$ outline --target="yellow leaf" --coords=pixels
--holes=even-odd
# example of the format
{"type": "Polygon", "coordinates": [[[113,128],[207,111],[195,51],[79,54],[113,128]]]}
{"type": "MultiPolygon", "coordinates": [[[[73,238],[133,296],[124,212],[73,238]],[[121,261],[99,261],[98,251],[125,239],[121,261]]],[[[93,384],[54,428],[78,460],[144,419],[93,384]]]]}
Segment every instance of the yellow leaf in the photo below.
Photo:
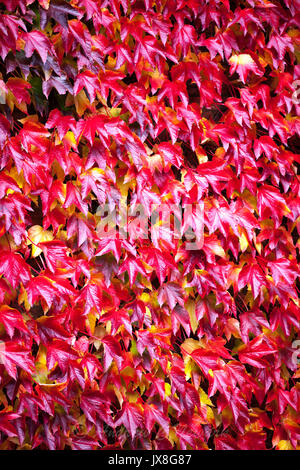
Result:
{"type": "Polygon", "coordinates": [[[35,257],[39,256],[42,252],[42,251],[37,245],[42,242],[49,241],[53,240],[53,236],[51,232],[47,230],[44,230],[43,227],[39,226],[40,225],[35,225],[31,227],[30,227],[28,231],[28,238],[27,243],[28,245],[32,244],[32,256],[35,257]]]}
{"type": "Polygon", "coordinates": [[[242,253],[243,252],[247,249],[249,244],[248,243],[247,237],[246,236],[244,232],[243,231],[240,237],[239,236],[239,241],[241,249],[242,253]]]}
{"type": "Polygon", "coordinates": [[[191,338],[187,338],[182,344],[181,347],[184,353],[189,354],[189,355],[195,350],[200,348],[201,346],[200,342],[191,338]]]}
{"type": "Polygon", "coordinates": [[[87,322],[90,329],[92,335],[94,335],[95,328],[96,322],[96,316],[94,314],[90,313],[87,316],[87,322]]]}
{"type": "Polygon", "coordinates": [[[193,333],[195,333],[197,329],[198,325],[198,321],[196,317],[195,310],[195,301],[194,301],[190,299],[186,302],[185,307],[189,314],[191,326],[193,333]]]}
{"type": "Polygon", "coordinates": [[[206,414],[207,420],[209,423],[213,423],[215,420],[215,415],[212,409],[213,408],[207,407],[206,408],[206,414]]]}
{"type": "Polygon", "coordinates": [[[171,396],[171,386],[170,384],[165,382],[165,395],[167,396],[171,396]]]}
{"type": "Polygon", "coordinates": [[[64,141],[68,142],[70,146],[74,149],[77,149],[77,145],[74,133],[72,131],[68,131],[65,135],[63,139],[64,141]]]}
{"type": "Polygon", "coordinates": [[[213,404],[208,396],[204,391],[204,390],[200,388],[199,390],[200,394],[200,400],[201,404],[210,405],[208,406],[213,406],[213,404]]]}
{"type": "Polygon", "coordinates": [[[168,438],[171,444],[174,446],[174,444],[178,442],[178,438],[174,429],[175,428],[170,428],[169,434],[168,438]]]}
{"type": "Polygon", "coordinates": [[[23,303],[24,301],[24,303],[25,308],[28,312],[30,308],[30,303],[29,305],[26,289],[22,286],[24,285],[21,285],[20,292],[18,298],[18,303],[19,305],[23,303]]]}
{"type": "Polygon", "coordinates": [[[75,97],[74,95],[74,101],[76,109],[77,114],[81,117],[88,108],[89,108],[90,104],[90,103],[84,91],[85,90],[81,90],[75,97]]]}
{"type": "Polygon", "coordinates": [[[283,440],[279,441],[279,442],[277,446],[277,450],[293,450],[293,446],[291,445],[290,441],[286,440],[283,440]]]}
{"type": "Polygon", "coordinates": [[[185,370],[186,380],[187,380],[191,379],[191,375],[192,371],[194,368],[194,364],[190,357],[186,356],[184,359],[185,366],[185,370]]]}
{"type": "Polygon", "coordinates": [[[251,56],[248,54],[241,54],[237,55],[233,55],[229,60],[229,63],[233,64],[244,65],[253,64],[255,63],[251,56]]]}

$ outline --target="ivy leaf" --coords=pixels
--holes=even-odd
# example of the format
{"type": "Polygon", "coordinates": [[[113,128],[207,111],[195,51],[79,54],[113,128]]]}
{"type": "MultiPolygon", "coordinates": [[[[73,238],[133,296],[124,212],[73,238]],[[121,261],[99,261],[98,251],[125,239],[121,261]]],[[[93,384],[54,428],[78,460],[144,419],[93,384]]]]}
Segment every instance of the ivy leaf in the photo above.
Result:
{"type": "Polygon", "coordinates": [[[13,338],[15,331],[19,331],[24,333],[28,333],[28,330],[26,326],[23,318],[20,312],[17,310],[3,304],[0,308],[0,321],[4,326],[11,340],[13,338]]]}
{"type": "Polygon", "coordinates": [[[132,439],[134,439],[138,428],[143,426],[143,419],[142,414],[138,405],[134,403],[130,403],[126,401],[124,401],[121,411],[115,422],[115,426],[119,426],[123,424],[128,431],[132,439]]]}
{"type": "Polygon", "coordinates": [[[25,45],[24,49],[26,57],[32,56],[33,52],[37,51],[45,65],[48,55],[54,55],[54,50],[52,45],[50,41],[45,34],[40,31],[31,31],[27,33],[22,33],[25,40],[25,45]]]}
{"type": "Polygon", "coordinates": [[[167,436],[169,435],[169,425],[170,427],[169,421],[165,416],[163,412],[160,410],[154,405],[147,405],[147,403],[144,409],[145,426],[149,434],[150,434],[152,430],[155,423],[157,422],[162,428],[167,436]]]}
{"type": "Polygon", "coordinates": [[[266,285],[267,281],[266,281],[264,273],[260,265],[252,262],[248,263],[244,266],[239,274],[238,281],[238,288],[241,289],[246,285],[250,285],[254,298],[256,298],[259,294],[262,286],[266,285]]]}
{"type": "Polygon", "coordinates": [[[12,341],[0,342],[0,356],[1,362],[4,366],[8,373],[13,379],[17,380],[17,366],[31,374],[34,372],[34,363],[32,358],[30,349],[26,348],[23,344],[19,344],[12,341]]]}
{"type": "Polygon", "coordinates": [[[21,281],[25,285],[30,281],[31,277],[29,266],[27,264],[19,253],[15,253],[11,251],[0,251],[0,273],[10,282],[11,286],[15,289],[21,281]]]}
{"type": "Polygon", "coordinates": [[[262,368],[268,367],[269,363],[265,357],[266,356],[272,356],[277,353],[277,349],[262,335],[260,335],[248,343],[248,345],[244,347],[239,353],[239,357],[241,361],[255,367],[262,368]]]}

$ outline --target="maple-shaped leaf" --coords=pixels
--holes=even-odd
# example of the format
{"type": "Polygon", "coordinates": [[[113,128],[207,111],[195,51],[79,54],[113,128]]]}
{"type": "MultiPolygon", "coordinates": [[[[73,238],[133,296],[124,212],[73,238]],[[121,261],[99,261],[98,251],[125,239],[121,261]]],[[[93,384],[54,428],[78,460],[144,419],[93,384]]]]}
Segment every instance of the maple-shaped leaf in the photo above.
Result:
{"type": "Polygon", "coordinates": [[[121,348],[119,343],[115,337],[110,335],[107,335],[101,339],[102,342],[104,346],[104,359],[103,357],[104,365],[104,369],[107,370],[110,366],[113,360],[115,360],[119,368],[123,362],[123,358],[121,348]]]}
{"type": "Polygon", "coordinates": [[[226,100],[225,104],[232,112],[235,118],[239,125],[243,126],[244,125],[251,127],[250,120],[250,118],[248,112],[239,99],[235,98],[230,98],[226,100]]]}
{"type": "Polygon", "coordinates": [[[261,335],[262,327],[269,328],[270,326],[267,320],[263,314],[259,310],[255,310],[244,313],[240,315],[240,325],[241,337],[244,343],[249,343],[249,331],[256,336],[261,335]]]}
{"type": "Polygon", "coordinates": [[[262,136],[258,139],[255,139],[254,144],[254,151],[256,158],[259,158],[263,152],[270,159],[272,158],[274,154],[278,152],[279,150],[276,144],[273,139],[272,139],[268,136],[262,136]]]}
{"type": "Polygon", "coordinates": [[[272,331],[277,331],[279,324],[287,337],[290,335],[293,325],[297,329],[299,329],[300,321],[298,317],[298,312],[293,312],[292,309],[274,308],[271,313],[270,320],[270,327],[272,331]]]}
{"type": "Polygon", "coordinates": [[[260,217],[266,217],[270,216],[275,219],[277,226],[279,225],[280,221],[285,214],[287,216],[288,210],[284,196],[280,193],[278,189],[272,186],[266,184],[259,188],[257,192],[257,204],[258,210],[260,217]]]}
{"type": "Polygon", "coordinates": [[[97,450],[146,449],[150,450],[221,449],[296,449],[299,444],[297,368],[297,335],[299,330],[298,267],[300,216],[300,184],[296,173],[300,162],[297,145],[300,128],[297,0],[231,2],[227,0],[132,1],[126,0],[2,0],[0,11],[0,304],[0,447],[4,449],[97,450]],[[121,203],[127,207],[126,229],[120,208],[121,203]],[[108,217],[98,210],[108,205],[108,217]]]}
{"type": "Polygon", "coordinates": [[[53,3],[47,0],[43,0],[39,3],[41,3],[43,7],[40,11],[41,25],[41,29],[44,30],[50,18],[52,18],[65,28],[69,27],[68,26],[68,15],[79,17],[81,16],[81,13],[79,12],[69,4],[65,1],[61,1],[58,3],[53,3]]]}
{"type": "Polygon", "coordinates": [[[1,362],[4,366],[8,373],[13,379],[17,379],[17,366],[26,371],[30,374],[32,374],[34,370],[34,362],[31,353],[30,349],[26,348],[23,344],[12,341],[7,341],[5,342],[0,342],[0,358],[1,362]]]}
{"type": "Polygon", "coordinates": [[[238,446],[235,439],[230,435],[222,435],[218,436],[215,436],[214,441],[216,450],[238,450],[238,446]]]}
{"type": "Polygon", "coordinates": [[[168,328],[161,329],[152,327],[150,331],[146,329],[138,329],[138,339],[136,344],[138,352],[142,355],[145,349],[147,348],[152,358],[156,358],[157,345],[165,350],[170,350],[170,329],[168,328]]]}
{"type": "Polygon", "coordinates": [[[87,203],[84,202],[77,187],[70,181],[67,182],[66,192],[66,196],[64,204],[64,207],[67,208],[73,205],[75,206],[86,215],[87,215],[88,211],[88,208],[87,203]]]}
{"type": "Polygon", "coordinates": [[[278,351],[276,347],[262,334],[251,341],[239,351],[239,358],[242,363],[246,363],[255,367],[264,368],[270,365],[270,364],[266,358],[265,360],[265,356],[274,356],[278,351]]]}
{"type": "Polygon", "coordinates": [[[218,354],[210,351],[206,351],[205,349],[198,349],[192,353],[192,357],[194,360],[196,362],[206,375],[209,373],[209,370],[213,370],[220,367],[219,356],[218,354]]]}
{"type": "Polygon", "coordinates": [[[110,191],[110,186],[106,178],[103,174],[102,170],[98,168],[94,168],[89,170],[81,175],[79,179],[81,183],[82,198],[85,199],[90,192],[93,191],[97,198],[100,204],[104,204],[106,200],[107,195],[110,191]]]}
{"type": "Polygon", "coordinates": [[[176,265],[173,258],[170,254],[161,252],[158,248],[144,248],[141,250],[144,256],[145,254],[146,261],[155,271],[161,285],[165,280],[166,276],[169,275],[171,269],[176,269],[176,265]]]}
{"type": "Polygon", "coordinates": [[[161,46],[156,38],[151,36],[147,35],[143,37],[140,34],[139,40],[137,41],[134,53],[134,65],[138,62],[141,57],[144,57],[151,65],[155,66],[155,55],[159,55],[166,59],[166,56],[161,46]]]}
{"type": "Polygon", "coordinates": [[[250,285],[254,298],[258,296],[263,285],[264,287],[267,283],[266,279],[265,274],[260,265],[253,261],[246,264],[244,266],[240,272],[238,278],[238,288],[241,289],[246,285],[250,285]]]}
{"type": "Polygon", "coordinates": [[[43,252],[46,260],[46,263],[50,271],[54,274],[56,267],[60,267],[64,269],[67,269],[71,267],[71,259],[68,255],[67,247],[66,247],[65,243],[58,240],[53,240],[49,241],[39,242],[39,246],[43,252]]]}
{"type": "Polygon", "coordinates": [[[47,275],[41,274],[32,279],[31,280],[26,287],[26,291],[28,299],[29,304],[32,305],[37,301],[43,298],[47,304],[49,308],[50,308],[54,300],[58,298],[62,298],[67,299],[71,296],[75,296],[76,292],[72,286],[67,280],[56,277],[53,278],[51,277],[52,273],[48,271],[47,275]]]}
{"type": "Polygon", "coordinates": [[[0,174],[0,199],[1,199],[5,196],[6,196],[8,191],[11,191],[20,193],[21,191],[18,185],[14,179],[2,171],[0,174]]]}
{"type": "Polygon", "coordinates": [[[191,246],[200,250],[203,245],[204,219],[204,204],[202,202],[195,204],[190,204],[185,207],[184,213],[184,217],[181,229],[181,235],[184,235],[187,240],[186,244],[188,251],[191,246]]]}
{"type": "Polygon", "coordinates": [[[157,147],[158,152],[163,156],[165,162],[165,166],[168,168],[169,166],[173,165],[179,168],[182,166],[183,162],[183,157],[181,148],[168,142],[161,142],[157,147]]]}
{"type": "Polygon", "coordinates": [[[68,21],[68,27],[70,30],[74,38],[80,45],[87,56],[88,58],[91,53],[91,35],[86,25],[81,22],[82,21],[72,19],[68,21]]]}
{"type": "Polygon", "coordinates": [[[116,426],[124,425],[128,431],[132,439],[134,439],[138,428],[143,426],[144,423],[142,413],[140,407],[135,403],[131,403],[124,400],[121,410],[114,423],[115,427],[116,426]]]}
{"type": "Polygon", "coordinates": [[[300,271],[292,264],[290,260],[282,258],[276,260],[268,262],[268,267],[270,268],[275,284],[277,284],[280,282],[284,282],[292,285],[298,276],[300,271]]]}
{"type": "Polygon", "coordinates": [[[10,283],[14,290],[18,285],[21,282],[26,285],[30,281],[31,277],[29,266],[27,264],[19,253],[15,253],[11,251],[0,251],[0,274],[4,276],[10,283]]]}
{"type": "Polygon", "coordinates": [[[40,275],[35,278],[30,282],[27,287],[26,292],[28,299],[30,305],[32,305],[41,298],[45,300],[49,307],[51,306],[56,292],[55,286],[53,284],[49,279],[44,276],[40,275]]]}
{"type": "Polygon", "coordinates": [[[78,353],[69,345],[64,341],[59,339],[55,339],[48,345],[47,350],[47,366],[50,371],[57,363],[63,372],[67,370],[69,366],[70,361],[78,359],[78,353]]]}
{"type": "Polygon", "coordinates": [[[19,418],[20,418],[20,414],[15,412],[2,410],[0,413],[0,430],[8,436],[10,437],[14,437],[18,435],[18,431],[16,426],[15,426],[13,422],[19,418]]]}
{"type": "Polygon", "coordinates": [[[176,434],[178,437],[180,443],[180,447],[184,450],[187,450],[188,446],[191,448],[199,448],[199,440],[203,440],[202,428],[201,427],[195,430],[193,428],[186,424],[181,424],[177,426],[176,427],[176,434]]]}
{"type": "Polygon", "coordinates": [[[141,259],[136,258],[133,256],[129,254],[126,258],[122,263],[119,269],[119,274],[123,273],[126,271],[128,273],[130,285],[133,285],[136,279],[138,273],[142,274],[141,275],[146,277],[147,273],[145,265],[141,259]]]}
{"type": "Polygon", "coordinates": [[[98,281],[97,279],[90,279],[81,290],[80,294],[77,299],[78,302],[82,300],[85,302],[85,306],[84,313],[88,313],[91,309],[95,308],[95,309],[100,315],[102,308],[102,281],[98,281]]]}
{"type": "Polygon", "coordinates": [[[97,420],[97,417],[99,417],[110,426],[113,426],[113,422],[111,418],[109,408],[110,402],[109,397],[98,391],[94,391],[90,390],[91,391],[85,391],[81,396],[80,405],[85,415],[90,422],[96,424],[97,420]]]}
{"type": "Polygon", "coordinates": [[[52,75],[48,80],[44,80],[42,86],[43,94],[48,98],[52,88],[55,88],[59,95],[63,95],[67,93],[67,92],[72,93],[73,91],[72,87],[70,83],[66,77],[62,75],[58,77],[52,75]]]}
{"type": "Polygon", "coordinates": [[[103,369],[100,362],[94,355],[85,353],[87,354],[82,358],[81,362],[81,366],[86,368],[87,374],[90,381],[93,381],[98,372],[102,372],[104,370],[103,369]]]}
{"type": "MultiPolygon", "coordinates": [[[[32,150],[32,146],[40,149],[41,150],[48,151],[48,142],[47,138],[50,134],[43,124],[36,122],[33,120],[28,120],[24,123],[19,135],[19,139],[21,144],[26,151],[26,152],[30,152],[32,150]]],[[[43,160],[40,155],[40,165],[43,160]]]]}
{"type": "Polygon", "coordinates": [[[245,83],[247,79],[249,72],[253,72],[255,75],[262,76],[263,74],[263,68],[259,63],[256,57],[252,54],[251,55],[247,53],[243,53],[239,55],[233,54],[229,60],[230,66],[231,64],[230,71],[231,75],[235,72],[238,73],[243,83],[245,83]]]}
{"type": "Polygon", "coordinates": [[[233,19],[228,23],[228,27],[232,26],[234,24],[238,23],[241,27],[244,34],[245,35],[247,34],[248,30],[250,24],[253,23],[263,30],[264,29],[262,23],[261,23],[257,14],[253,9],[249,8],[241,9],[239,6],[235,11],[233,17],[233,19]]]}
{"type": "Polygon", "coordinates": [[[173,310],[178,301],[179,305],[183,305],[183,292],[181,287],[177,284],[173,282],[168,282],[170,283],[164,283],[159,289],[157,298],[160,306],[161,306],[166,302],[168,306],[170,306],[171,310],[173,310]]]}
{"type": "Polygon", "coordinates": [[[132,327],[130,319],[128,312],[124,309],[114,309],[108,312],[107,312],[100,317],[101,322],[108,322],[108,320],[111,324],[111,334],[114,335],[118,332],[119,328],[123,325],[127,332],[131,335],[132,333],[132,327]]]}
{"type": "Polygon", "coordinates": [[[181,100],[185,107],[187,107],[188,103],[188,98],[187,94],[186,87],[184,84],[176,82],[171,82],[167,80],[163,83],[163,84],[157,97],[159,102],[165,97],[167,97],[172,108],[175,109],[178,102],[179,102],[179,98],[181,100]]]}
{"type": "Polygon", "coordinates": [[[101,256],[106,253],[112,252],[117,261],[118,262],[119,262],[122,250],[122,248],[129,252],[132,256],[136,257],[136,250],[134,246],[126,240],[119,239],[119,238],[112,239],[108,239],[104,239],[99,241],[98,244],[98,248],[95,254],[97,256],[101,256]]]}
{"type": "Polygon", "coordinates": [[[33,87],[27,81],[20,78],[14,78],[10,77],[7,82],[6,85],[10,90],[14,96],[17,100],[19,104],[23,102],[30,105],[31,99],[29,92],[27,91],[33,87]]]}
{"type": "Polygon", "coordinates": [[[175,28],[176,34],[174,35],[173,44],[175,48],[179,45],[182,51],[183,56],[186,56],[189,48],[190,46],[195,44],[197,40],[197,36],[195,28],[191,25],[185,25],[181,24],[181,25],[177,24],[175,28]]]}
{"type": "Polygon", "coordinates": [[[45,64],[48,54],[55,55],[55,52],[52,44],[48,37],[40,31],[34,30],[27,33],[23,33],[23,37],[25,41],[24,49],[26,57],[32,56],[33,52],[37,51],[41,58],[44,64],[45,64]]]}
{"type": "Polygon", "coordinates": [[[190,321],[190,317],[188,311],[181,305],[176,305],[173,310],[172,313],[172,321],[171,319],[172,326],[172,330],[175,335],[178,330],[178,329],[181,324],[189,337],[191,329],[190,326],[191,326],[190,321]]]}
{"type": "Polygon", "coordinates": [[[97,115],[91,116],[85,119],[81,119],[77,124],[76,129],[76,137],[78,141],[82,135],[91,143],[89,144],[94,145],[95,134],[97,132],[105,148],[109,147],[108,133],[104,125],[107,120],[104,115],[97,115]]]}
{"type": "Polygon", "coordinates": [[[279,34],[275,32],[273,32],[267,45],[268,50],[269,49],[273,48],[276,52],[276,54],[281,61],[284,57],[286,50],[289,49],[293,52],[293,46],[291,38],[288,34],[279,34]]]}
{"type": "Polygon", "coordinates": [[[45,128],[50,129],[56,127],[60,138],[61,139],[65,136],[69,129],[71,129],[74,133],[76,129],[76,122],[73,116],[70,116],[64,115],[57,109],[55,109],[50,112],[46,125],[45,123],[45,128]]]}
{"type": "Polygon", "coordinates": [[[56,338],[66,342],[66,343],[70,342],[70,338],[72,338],[72,336],[61,323],[64,320],[58,318],[54,316],[44,316],[37,319],[37,323],[38,333],[40,338],[42,342],[46,344],[50,342],[52,338],[56,338]]]}
{"type": "Polygon", "coordinates": [[[194,344],[187,340],[181,345],[182,351],[192,357],[192,359],[196,362],[206,375],[208,375],[210,369],[218,369],[223,362],[222,358],[229,359],[233,359],[232,358],[227,349],[224,346],[225,342],[222,338],[214,341],[210,340],[208,341],[200,347],[199,343],[194,344]]]}
{"type": "Polygon", "coordinates": [[[6,305],[2,305],[0,308],[0,321],[4,326],[10,338],[12,339],[14,335],[15,331],[19,331],[23,332],[28,333],[28,330],[25,324],[22,314],[17,310],[6,305]]]}
{"type": "Polygon", "coordinates": [[[74,94],[77,95],[84,87],[88,93],[91,102],[95,101],[96,96],[96,92],[99,88],[99,80],[97,76],[93,73],[88,70],[79,74],[78,74],[74,83],[74,94]]]}
{"type": "Polygon", "coordinates": [[[152,430],[155,423],[158,423],[164,431],[167,436],[169,435],[169,428],[170,424],[169,420],[162,411],[152,404],[151,405],[145,404],[144,408],[144,412],[145,426],[149,434],[150,434],[152,430]]]}

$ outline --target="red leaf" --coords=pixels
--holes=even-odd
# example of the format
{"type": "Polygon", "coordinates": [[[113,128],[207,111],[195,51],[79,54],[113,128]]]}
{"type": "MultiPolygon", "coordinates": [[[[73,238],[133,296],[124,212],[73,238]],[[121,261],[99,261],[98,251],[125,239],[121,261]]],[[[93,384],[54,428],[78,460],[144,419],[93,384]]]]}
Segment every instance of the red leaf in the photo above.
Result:
{"type": "Polygon", "coordinates": [[[35,30],[28,33],[22,33],[25,40],[25,45],[24,49],[26,57],[32,56],[33,52],[36,50],[40,56],[44,64],[47,60],[48,54],[54,55],[54,50],[52,45],[50,41],[44,33],[35,30]]]}
{"type": "Polygon", "coordinates": [[[71,442],[71,446],[73,450],[79,450],[84,451],[91,450],[95,450],[99,445],[98,441],[91,437],[86,435],[72,435],[71,437],[70,435],[71,442]]]}
{"type": "Polygon", "coordinates": [[[169,307],[170,305],[170,307],[172,311],[177,303],[178,302],[182,307],[183,303],[183,292],[180,286],[175,283],[164,283],[159,289],[157,298],[160,305],[161,307],[164,302],[166,302],[169,307]]]}
{"type": "Polygon", "coordinates": [[[115,426],[119,426],[123,424],[128,431],[133,440],[136,435],[138,427],[143,427],[143,419],[142,414],[140,408],[137,404],[124,401],[121,412],[119,414],[115,422],[115,426]]]}
{"type": "Polygon", "coordinates": [[[239,357],[241,362],[246,363],[255,367],[264,368],[268,366],[269,362],[263,357],[267,356],[271,356],[278,352],[277,350],[262,334],[254,339],[245,347],[239,352],[239,357]]]}
{"type": "Polygon", "coordinates": [[[21,281],[25,285],[30,281],[31,277],[30,271],[28,266],[20,254],[9,251],[0,251],[0,272],[10,283],[14,290],[18,285],[21,281]]]}
{"type": "Polygon", "coordinates": [[[57,363],[63,372],[67,370],[69,365],[70,361],[78,359],[78,355],[74,349],[63,341],[56,338],[52,343],[48,345],[47,352],[47,366],[50,371],[57,363]]]}
{"type": "Polygon", "coordinates": [[[146,404],[144,408],[144,410],[145,426],[149,434],[150,434],[152,430],[155,423],[157,423],[162,427],[167,437],[169,434],[169,420],[165,417],[164,413],[160,410],[154,405],[148,405],[146,404]]]}
{"type": "Polygon", "coordinates": [[[99,81],[97,76],[93,73],[89,71],[85,71],[77,75],[74,85],[74,94],[76,95],[84,88],[85,88],[89,95],[91,103],[95,100],[96,96],[96,92],[99,87],[99,81]]]}
{"type": "Polygon", "coordinates": [[[247,284],[251,286],[251,289],[255,299],[259,294],[262,286],[266,285],[266,280],[264,272],[259,264],[255,263],[249,263],[244,266],[239,274],[238,281],[238,287],[239,289],[243,288],[247,284]]]}
{"type": "Polygon", "coordinates": [[[123,361],[122,351],[119,343],[116,339],[116,338],[110,335],[106,335],[105,337],[101,339],[101,340],[104,345],[104,369],[107,370],[110,366],[113,360],[115,360],[119,368],[120,368],[123,361]]]}
{"type": "Polygon", "coordinates": [[[176,269],[176,265],[172,257],[167,253],[163,253],[159,250],[155,248],[147,249],[142,250],[146,258],[146,262],[155,269],[158,278],[161,284],[165,281],[165,277],[169,275],[171,269],[176,269]]]}
{"type": "Polygon", "coordinates": [[[27,333],[28,331],[24,321],[23,317],[19,311],[8,306],[4,305],[0,307],[0,321],[4,326],[10,338],[12,339],[16,330],[21,331],[27,333]]]}
{"type": "Polygon", "coordinates": [[[4,366],[8,373],[13,379],[17,379],[17,366],[32,374],[34,370],[34,363],[31,355],[31,351],[27,348],[25,348],[22,344],[18,344],[12,341],[7,341],[5,342],[0,342],[0,362],[4,364],[4,366]]]}

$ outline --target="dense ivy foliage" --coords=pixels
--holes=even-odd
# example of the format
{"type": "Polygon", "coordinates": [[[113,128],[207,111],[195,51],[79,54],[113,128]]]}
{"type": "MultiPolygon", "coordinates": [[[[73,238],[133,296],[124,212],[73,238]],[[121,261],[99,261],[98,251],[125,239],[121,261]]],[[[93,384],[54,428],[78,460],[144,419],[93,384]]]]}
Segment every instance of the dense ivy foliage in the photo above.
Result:
{"type": "Polygon", "coordinates": [[[299,443],[299,320],[298,279],[300,212],[297,141],[300,127],[299,0],[38,0],[3,0],[0,4],[0,428],[0,449],[295,449],[299,443]],[[125,228],[120,228],[120,207],[128,209],[125,228]]]}

